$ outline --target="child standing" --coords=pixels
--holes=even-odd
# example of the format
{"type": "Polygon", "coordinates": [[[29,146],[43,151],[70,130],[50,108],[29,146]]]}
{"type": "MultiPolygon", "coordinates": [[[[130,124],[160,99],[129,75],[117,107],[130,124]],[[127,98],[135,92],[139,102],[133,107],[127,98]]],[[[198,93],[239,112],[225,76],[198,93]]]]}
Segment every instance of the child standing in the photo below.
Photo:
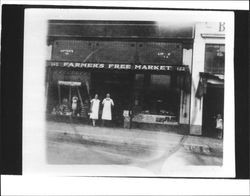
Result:
{"type": "Polygon", "coordinates": [[[218,138],[221,139],[223,138],[223,120],[221,114],[218,114],[216,118],[216,129],[218,132],[218,138]]]}

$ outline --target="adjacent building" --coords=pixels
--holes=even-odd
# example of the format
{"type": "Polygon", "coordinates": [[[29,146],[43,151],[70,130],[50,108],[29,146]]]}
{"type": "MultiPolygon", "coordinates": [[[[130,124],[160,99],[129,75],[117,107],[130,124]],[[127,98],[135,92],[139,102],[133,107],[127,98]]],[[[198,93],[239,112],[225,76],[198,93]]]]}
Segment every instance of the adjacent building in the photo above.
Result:
{"type": "Polygon", "coordinates": [[[216,120],[219,114],[223,120],[224,110],[224,80],[225,58],[225,35],[226,27],[224,22],[206,22],[208,23],[202,22],[204,23],[197,23],[195,26],[195,37],[193,47],[194,54],[193,52],[192,72],[191,102],[190,133],[192,134],[210,136],[215,136],[217,133],[215,128],[216,126],[216,120]]]}

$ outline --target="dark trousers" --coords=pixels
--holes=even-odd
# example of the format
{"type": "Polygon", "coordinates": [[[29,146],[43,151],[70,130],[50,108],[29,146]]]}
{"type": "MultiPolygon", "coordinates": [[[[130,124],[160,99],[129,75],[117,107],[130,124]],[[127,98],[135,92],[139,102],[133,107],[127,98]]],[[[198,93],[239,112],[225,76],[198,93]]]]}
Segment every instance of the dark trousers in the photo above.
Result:
{"type": "Polygon", "coordinates": [[[220,129],[216,128],[216,130],[218,134],[217,135],[218,139],[223,139],[223,129],[220,129]]]}

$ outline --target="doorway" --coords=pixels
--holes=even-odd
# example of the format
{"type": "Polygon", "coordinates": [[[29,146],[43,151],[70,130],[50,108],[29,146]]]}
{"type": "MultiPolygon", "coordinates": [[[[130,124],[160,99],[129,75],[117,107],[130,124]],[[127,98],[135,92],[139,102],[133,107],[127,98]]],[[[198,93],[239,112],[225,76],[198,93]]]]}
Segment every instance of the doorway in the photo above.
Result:
{"type": "MultiPolygon", "coordinates": [[[[107,93],[109,93],[114,102],[114,106],[112,110],[112,124],[115,126],[119,126],[119,127],[123,125],[123,111],[126,110],[130,109],[130,104],[132,103],[134,76],[134,74],[130,72],[112,71],[96,71],[91,73],[91,91],[92,97],[97,93],[101,102],[105,98],[107,93]]],[[[102,110],[102,105],[101,108],[102,110]]]]}
{"type": "Polygon", "coordinates": [[[207,91],[203,98],[203,117],[202,122],[203,120],[202,133],[203,135],[209,137],[213,137],[213,138],[217,137],[218,132],[216,129],[216,118],[218,114],[220,114],[223,120],[224,115],[223,110],[224,112],[224,85],[220,85],[208,84],[207,89],[207,91]]]}

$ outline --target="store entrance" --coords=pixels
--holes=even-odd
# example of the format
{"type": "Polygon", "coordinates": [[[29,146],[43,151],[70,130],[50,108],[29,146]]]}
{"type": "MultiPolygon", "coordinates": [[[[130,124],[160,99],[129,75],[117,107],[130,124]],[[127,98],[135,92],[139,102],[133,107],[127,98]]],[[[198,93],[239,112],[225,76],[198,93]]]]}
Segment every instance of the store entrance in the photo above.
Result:
{"type": "Polygon", "coordinates": [[[219,85],[214,85],[208,84],[207,88],[207,93],[204,95],[203,100],[203,130],[202,132],[204,136],[211,137],[217,137],[218,135],[218,130],[216,130],[216,120],[219,114],[220,114],[223,120],[224,102],[224,90],[223,86],[219,85]]]}
{"type": "Polygon", "coordinates": [[[114,126],[122,126],[123,124],[123,111],[126,110],[130,109],[130,105],[132,102],[132,97],[134,78],[134,74],[133,74],[129,72],[109,71],[96,71],[91,73],[91,90],[92,98],[96,92],[99,95],[99,99],[102,101],[106,96],[107,93],[109,93],[114,102],[114,106],[112,110],[112,123],[110,123],[114,126]]]}

